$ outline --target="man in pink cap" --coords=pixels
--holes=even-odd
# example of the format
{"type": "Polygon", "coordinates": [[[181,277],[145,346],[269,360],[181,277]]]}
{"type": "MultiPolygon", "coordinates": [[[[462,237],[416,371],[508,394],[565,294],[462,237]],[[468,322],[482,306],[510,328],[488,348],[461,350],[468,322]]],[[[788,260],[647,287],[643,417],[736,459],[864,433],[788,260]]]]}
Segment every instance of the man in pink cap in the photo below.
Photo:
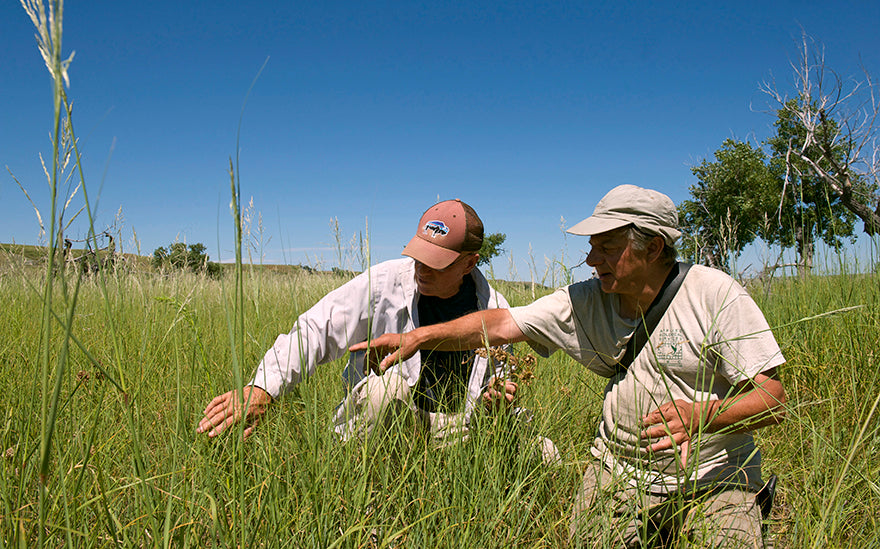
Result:
{"type": "Polygon", "coordinates": [[[406,359],[418,349],[464,349],[515,342],[526,341],[543,357],[559,349],[607,380],[598,429],[590,448],[595,461],[587,468],[572,512],[571,537],[575,546],[612,547],[678,546],[679,537],[696,547],[763,547],[759,493],[761,486],[761,458],[752,434],[755,429],[782,421],[786,396],[776,370],[785,361],[762,313],[743,287],[725,273],[703,266],[677,263],[674,242],[680,236],[676,206],[665,194],[631,185],[620,185],[604,195],[591,216],[569,229],[570,233],[591,237],[586,263],[595,269],[595,277],[563,288],[524,307],[476,312],[444,324],[422,327],[406,334],[387,334],[370,342],[371,364],[378,372],[406,359]]]}
{"type": "MultiPolygon", "coordinates": [[[[378,264],[322,298],[318,303],[299,316],[290,333],[280,335],[261,361],[252,380],[240,391],[230,391],[211,400],[196,430],[212,438],[245,417],[244,437],[250,436],[269,404],[314,372],[317,365],[341,358],[351,345],[390,332],[404,332],[420,326],[447,321],[475,311],[509,306],[503,296],[494,290],[476,267],[483,238],[483,224],[473,209],[461,200],[447,200],[430,207],[421,218],[415,235],[402,252],[407,257],[378,264]]],[[[513,401],[516,385],[510,380],[496,390],[490,378],[503,372],[492,369],[486,359],[461,350],[419,353],[389,369],[383,376],[364,373],[363,353],[352,353],[343,376],[351,391],[336,410],[332,428],[343,438],[372,430],[392,403],[401,403],[421,420],[436,438],[462,431],[479,400],[493,408],[513,401]]]]}

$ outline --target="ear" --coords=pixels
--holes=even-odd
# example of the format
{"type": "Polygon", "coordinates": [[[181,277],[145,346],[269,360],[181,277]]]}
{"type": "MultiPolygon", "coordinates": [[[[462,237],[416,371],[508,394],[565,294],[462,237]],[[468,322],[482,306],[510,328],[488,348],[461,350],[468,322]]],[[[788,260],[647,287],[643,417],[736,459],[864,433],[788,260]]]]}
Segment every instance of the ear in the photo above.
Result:
{"type": "Polygon", "coordinates": [[[647,258],[649,262],[655,262],[660,258],[665,247],[665,242],[662,237],[658,236],[653,237],[648,246],[646,252],[647,258]]]}
{"type": "Polygon", "coordinates": [[[474,253],[467,256],[464,265],[465,269],[464,274],[470,273],[476,266],[478,262],[480,257],[478,253],[474,253]]]}

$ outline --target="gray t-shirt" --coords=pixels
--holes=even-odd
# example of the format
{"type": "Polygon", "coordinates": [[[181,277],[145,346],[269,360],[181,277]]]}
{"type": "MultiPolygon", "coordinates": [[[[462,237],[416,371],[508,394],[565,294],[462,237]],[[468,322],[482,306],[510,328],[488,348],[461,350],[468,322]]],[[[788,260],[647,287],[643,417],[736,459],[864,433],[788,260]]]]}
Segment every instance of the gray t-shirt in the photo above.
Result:
{"type": "Polygon", "coordinates": [[[598,374],[610,378],[605,391],[601,419],[592,452],[612,470],[631,476],[633,483],[647,484],[657,492],[671,491],[691,482],[701,485],[723,480],[760,487],[760,457],[750,433],[698,433],[693,436],[687,462],[682,469],[674,449],[649,454],[647,440],[640,440],[640,418],[667,402],[682,398],[693,402],[722,399],[732,395],[737,384],[783,363],[784,359],[763,315],[742,286],[721,271],[695,265],[690,270],[680,289],[645,346],[625,373],[616,373],[615,362],[622,357],[637,322],[620,317],[619,296],[602,292],[598,280],[592,279],[563,288],[527,306],[510,309],[512,317],[537,352],[545,356],[560,349],[598,374]]]}

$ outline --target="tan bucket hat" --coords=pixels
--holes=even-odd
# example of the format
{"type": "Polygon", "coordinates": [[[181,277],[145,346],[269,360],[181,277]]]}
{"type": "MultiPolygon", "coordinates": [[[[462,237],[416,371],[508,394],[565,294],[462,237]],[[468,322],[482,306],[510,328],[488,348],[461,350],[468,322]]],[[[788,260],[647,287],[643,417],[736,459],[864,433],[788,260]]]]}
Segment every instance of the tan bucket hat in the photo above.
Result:
{"type": "Polygon", "coordinates": [[[631,185],[621,185],[611,190],[599,201],[592,215],[567,230],[570,234],[589,236],[599,234],[623,227],[631,224],[650,233],[660,235],[670,247],[682,235],[678,228],[678,214],[676,206],[670,198],[660,192],[631,185]]]}

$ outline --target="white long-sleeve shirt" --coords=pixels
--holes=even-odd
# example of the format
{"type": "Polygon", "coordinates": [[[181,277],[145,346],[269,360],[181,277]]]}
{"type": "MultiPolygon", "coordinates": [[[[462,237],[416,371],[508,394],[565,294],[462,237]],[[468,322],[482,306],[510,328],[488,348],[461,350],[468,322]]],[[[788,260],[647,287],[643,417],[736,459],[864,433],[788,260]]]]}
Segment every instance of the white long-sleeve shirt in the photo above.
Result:
{"type": "MultiPolygon", "coordinates": [[[[417,302],[420,295],[415,278],[414,259],[402,258],[378,264],[325,296],[305,313],[301,314],[290,332],[279,336],[263,358],[250,384],[263,389],[276,399],[302,380],[304,370],[309,375],[313,374],[317,365],[334,360],[344,355],[350,345],[387,333],[404,333],[419,327],[417,302]]],[[[502,372],[489,370],[487,359],[476,356],[468,382],[465,413],[469,413],[479,398],[490,377],[502,372]]],[[[492,288],[479,270],[475,269],[470,273],[475,282],[479,309],[510,307],[504,297],[492,288]]],[[[411,387],[417,383],[421,369],[420,353],[416,353],[413,357],[391,368],[397,369],[411,387]]],[[[343,377],[353,385],[363,381],[363,352],[351,355],[343,377]]]]}

